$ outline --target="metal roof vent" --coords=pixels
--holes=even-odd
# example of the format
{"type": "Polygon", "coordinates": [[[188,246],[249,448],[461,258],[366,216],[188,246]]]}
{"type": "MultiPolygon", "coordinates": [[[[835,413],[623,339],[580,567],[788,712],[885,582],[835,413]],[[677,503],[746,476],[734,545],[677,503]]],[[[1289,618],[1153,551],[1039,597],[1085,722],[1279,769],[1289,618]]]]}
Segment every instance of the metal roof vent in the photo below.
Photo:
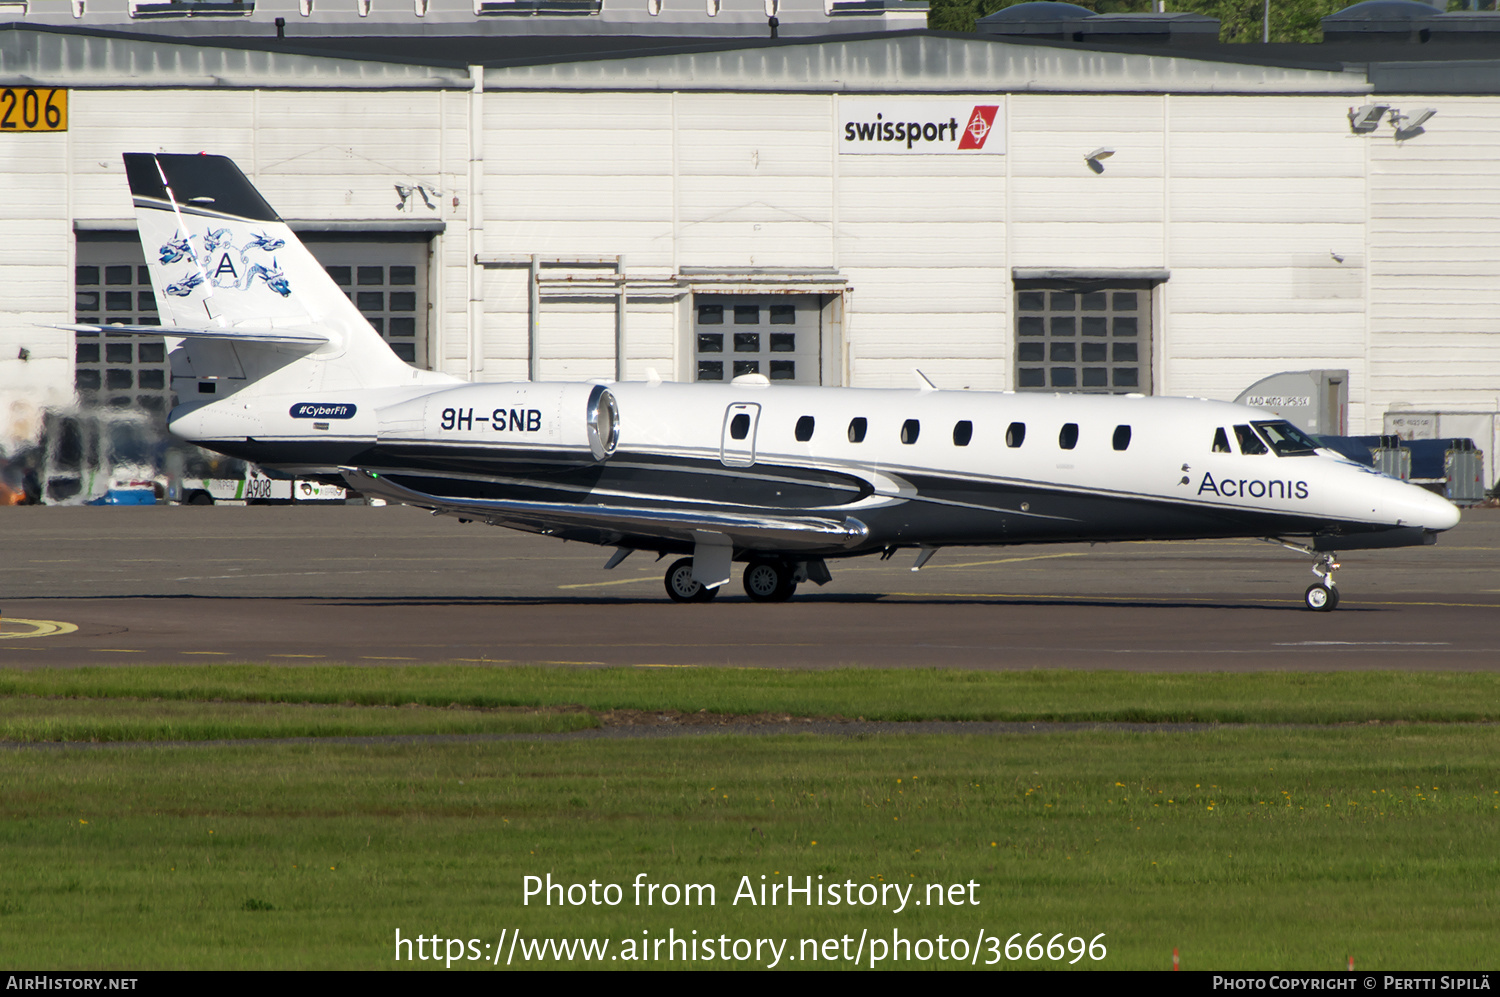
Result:
{"type": "Polygon", "coordinates": [[[1220,22],[1214,18],[1184,12],[1098,14],[1076,4],[1039,0],[1008,7],[978,20],[976,26],[979,33],[990,37],[1154,46],[1212,44],[1218,42],[1220,22]]]}
{"type": "Polygon", "coordinates": [[[1325,42],[1376,42],[1425,43],[1433,41],[1493,42],[1500,39],[1500,14],[1475,12],[1444,13],[1441,8],[1411,0],[1366,0],[1323,18],[1321,24],[1325,42]]]}
{"type": "Polygon", "coordinates": [[[1095,12],[1079,5],[1051,0],[1034,0],[1005,8],[985,17],[981,21],[988,22],[1055,20],[1069,18],[1078,19],[1096,16],[1095,12]]]}

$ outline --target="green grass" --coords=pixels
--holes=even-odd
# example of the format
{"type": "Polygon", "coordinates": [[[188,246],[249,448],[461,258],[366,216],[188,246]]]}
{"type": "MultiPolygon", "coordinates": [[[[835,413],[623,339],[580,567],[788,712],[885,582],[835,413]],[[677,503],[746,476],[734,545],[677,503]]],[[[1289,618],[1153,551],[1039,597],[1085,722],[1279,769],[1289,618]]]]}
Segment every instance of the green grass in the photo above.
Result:
{"type": "Polygon", "coordinates": [[[0,962],[24,968],[392,968],[395,932],[494,943],[503,929],[541,936],[611,938],[613,954],[624,941],[666,934],[790,939],[858,936],[955,937],[1105,936],[1105,968],[1167,969],[1175,946],[1186,969],[1339,969],[1350,954],[1360,969],[1492,968],[1500,882],[1500,739],[1491,727],[1407,725],[1306,729],[1231,729],[1189,734],[1070,733],[1023,736],[717,737],[645,741],[388,745],[182,746],[0,752],[0,962]],[[977,884],[978,906],[763,908],[731,903],[740,876],[883,884],[977,884]],[[522,876],[551,874],[556,881],[626,885],[620,906],[523,906],[522,876]],[[636,906],[628,886],[640,872],[652,883],[713,883],[719,903],[711,907],[636,906]]]}
{"type": "MultiPolygon", "coordinates": [[[[1350,954],[1362,970],[1492,967],[1500,872],[1500,728],[1470,722],[1500,713],[1500,678],[1468,673],[1181,674],[420,667],[359,668],[243,666],[12,671],[0,676],[0,738],[12,740],[175,740],[171,745],[72,750],[0,748],[0,965],[21,968],[395,968],[395,935],[472,939],[486,960],[501,937],[609,939],[612,955],[643,938],[791,939],[779,968],[807,968],[802,940],[965,938],[1103,938],[1105,968],[1165,969],[1176,947],[1188,969],[1339,969],[1350,954]],[[1248,722],[1319,725],[1211,729],[1196,733],[1102,731],[1003,736],[719,736],[619,741],[222,745],[183,743],[221,738],[574,730],[600,722],[587,708],[943,719],[1248,722]],[[732,903],[742,876],[758,887],[762,877],[915,888],[974,884],[978,906],[762,907],[732,903]],[[621,884],[621,905],[525,905],[522,877],[550,875],[560,883],[621,884]],[[718,904],[700,907],[636,905],[629,886],[643,872],[647,883],[712,884],[718,904]]],[[[957,967],[916,957],[887,965],[957,967]]],[[[671,964],[605,961],[607,969],[671,964]]]]}
{"type": "Polygon", "coordinates": [[[455,666],[377,667],[223,665],[208,667],[173,666],[8,672],[0,676],[0,695],[346,704],[376,706],[542,707],[576,705],[596,710],[622,708],[739,714],[774,712],[805,716],[839,715],[877,720],[1002,720],[1263,723],[1451,722],[1500,720],[1500,673],[1344,672],[1308,673],[1280,672],[1191,674],[1057,671],[991,672],[928,669],[811,671],[686,668],[665,669],[455,666]]]}
{"type": "Polygon", "coordinates": [[[0,697],[0,742],[210,740],[222,739],[455,734],[517,734],[567,732],[599,726],[597,719],[585,712],[543,712],[522,708],[435,707],[409,704],[402,707],[246,702],[220,702],[161,700],[0,697]]]}

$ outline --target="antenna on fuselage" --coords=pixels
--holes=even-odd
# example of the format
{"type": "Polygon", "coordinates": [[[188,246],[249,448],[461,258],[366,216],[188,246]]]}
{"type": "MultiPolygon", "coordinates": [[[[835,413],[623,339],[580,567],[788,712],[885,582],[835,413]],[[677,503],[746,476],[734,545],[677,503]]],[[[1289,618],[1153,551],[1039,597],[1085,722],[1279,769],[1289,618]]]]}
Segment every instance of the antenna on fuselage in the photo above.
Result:
{"type": "Polygon", "coordinates": [[[918,386],[920,391],[924,393],[940,390],[920,369],[913,368],[913,371],[919,382],[918,386]]]}

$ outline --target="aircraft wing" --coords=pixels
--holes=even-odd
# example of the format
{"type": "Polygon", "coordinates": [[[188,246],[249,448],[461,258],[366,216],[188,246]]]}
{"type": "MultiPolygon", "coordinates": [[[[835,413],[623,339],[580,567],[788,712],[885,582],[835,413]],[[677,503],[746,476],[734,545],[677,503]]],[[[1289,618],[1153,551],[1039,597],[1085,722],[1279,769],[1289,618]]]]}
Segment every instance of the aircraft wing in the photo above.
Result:
{"type": "Polygon", "coordinates": [[[702,540],[701,533],[722,535],[739,548],[776,550],[846,548],[857,545],[869,534],[866,525],[853,517],[834,518],[662,508],[596,505],[577,503],[545,503],[495,499],[447,499],[407,488],[377,473],[355,468],[340,468],[340,472],[350,487],[364,494],[449,515],[471,518],[495,525],[565,536],[572,533],[591,542],[611,544],[626,538],[669,540],[689,544],[702,540]]]}

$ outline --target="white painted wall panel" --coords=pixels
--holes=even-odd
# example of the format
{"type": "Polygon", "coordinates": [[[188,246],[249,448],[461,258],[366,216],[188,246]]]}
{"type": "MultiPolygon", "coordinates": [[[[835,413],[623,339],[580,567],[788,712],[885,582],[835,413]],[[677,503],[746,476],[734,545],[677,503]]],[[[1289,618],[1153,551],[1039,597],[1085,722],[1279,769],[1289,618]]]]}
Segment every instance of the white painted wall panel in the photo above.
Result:
{"type": "Polygon", "coordinates": [[[924,362],[929,358],[995,358],[1007,337],[1005,328],[998,328],[992,315],[914,314],[895,316],[877,313],[861,315],[858,334],[859,356],[870,359],[919,359],[924,362]]]}
{"type": "Polygon", "coordinates": [[[1027,178],[1013,180],[1014,201],[1012,221],[1019,227],[1028,223],[1097,222],[1122,225],[1144,223],[1158,224],[1164,219],[1161,179],[1112,178],[1108,184],[1090,184],[1068,179],[1027,178]]]}
{"type": "Polygon", "coordinates": [[[1364,240],[1364,227],[1358,224],[1313,223],[1301,224],[1243,223],[1230,229],[1218,224],[1186,222],[1172,225],[1172,258],[1190,262],[1193,266],[1226,269],[1254,267],[1284,267],[1294,264],[1300,255],[1329,259],[1329,253],[1359,252],[1364,240]]]}
{"type": "Polygon", "coordinates": [[[541,307],[539,357],[544,360],[609,360],[608,370],[596,376],[612,376],[615,333],[615,306],[612,300],[590,299],[563,299],[543,297],[541,307]]]}
{"type": "MultiPolygon", "coordinates": [[[[1279,357],[1300,362],[1300,358],[1331,355],[1344,356],[1356,355],[1363,350],[1364,322],[1361,313],[1329,314],[1309,314],[1301,313],[1229,314],[1202,316],[1174,312],[1170,338],[1173,356],[1179,358],[1254,358],[1279,357]]],[[[1180,386],[1179,391],[1191,393],[1190,389],[1180,386]]]]}
{"type": "Polygon", "coordinates": [[[845,271],[856,293],[859,309],[901,317],[918,314],[944,314],[968,311],[990,314],[1002,319],[1010,312],[1012,285],[1009,273],[999,268],[961,268],[919,269],[915,268],[885,269],[845,267],[845,271]]]}
{"type": "Polygon", "coordinates": [[[654,369],[660,377],[671,379],[675,370],[676,342],[676,303],[669,301],[640,301],[630,303],[627,319],[626,347],[626,376],[628,380],[646,380],[650,369],[654,369]]]}
{"type": "Polygon", "coordinates": [[[1304,266],[1271,268],[1244,268],[1229,276],[1218,270],[1191,268],[1174,268],[1167,290],[1173,316],[1179,319],[1191,313],[1261,315],[1283,313],[1292,307],[1301,312],[1347,312],[1363,314],[1365,308],[1363,294],[1363,270],[1347,258],[1342,265],[1328,257],[1308,254],[1304,266]]]}
{"type": "Polygon", "coordinates": [[[1363,225],[1365,210],[1364,186],[1347,176],[1300,178],[1292,185],[1283,177],[1237,175],[1228,177],[1173,177],[1169,193],[1169,208],[1173,222],[1258,223],[1277,221],[1303,223],[1334,222],[1363,225]]]}
{"type": "MultiPolygon", "coordinates": [[[[1004,222],[1005,182],[1002,176],[945,175],[931,169],[878,175],[850,175],[846,167],[851,159],[883,157],[846,157],[840,160],[836,210],[841,221],[883,222],[931,226],[992,225],[1004,222]]],[[[925,167],[932,162],[929,158],[921,163],[925,167]]],[[[902,165],[914,161],[903,157],[902,165]]]]}
{"type": "Polygon", "coordinates": [[[1500,378],[1500,179],[1500,103],[1492,98],[1412,97],[1380,96],[1381,102],[1406,109],[1425,106],[1439,109],[1421,134],[1397,143],[1383,127],[1368,145],[1370,164],[1370,420],[1377,425],[1384,410],[1402,401],[1435,408],[1465,404],[1494,405],[1500,378]]]}
{"type": "Polygon", "coordinates": [[[839,226],[840,238],[840,264],[848,268],[888,267],[935,268],[981,268],[995,265],[1004,259],[1004,231],[1001,226],[976,224],[950,227],[932,226],[915,227],[907,224],[884,222],[863,222],[841,219],[839,226]]]}
{"type": "Polygon", "coordinates": [[[1002,390],[1009,381],[1009,365],[1000,361],[979,362],[968,360],[929,358],[916,365],[905,359],[896,360],[864,357],[856,354],[851,363],[854,386],[872,388],[911,388],[917,386],[912,366],[919,366],[926,375],[941,387],[969,388],[973,390],[1002,390]]]}
{"type": "Polygon", "coordinates": [[[1163,265],[1163,227],[1160,223],[1124,225],[1106,221],[1092,222],[1072,222],[1041,225],[1015,226],[1011,238],[1011,263],[1024,267],[1051,266],[1086,268],[1159,267],[1163,265]]]}

